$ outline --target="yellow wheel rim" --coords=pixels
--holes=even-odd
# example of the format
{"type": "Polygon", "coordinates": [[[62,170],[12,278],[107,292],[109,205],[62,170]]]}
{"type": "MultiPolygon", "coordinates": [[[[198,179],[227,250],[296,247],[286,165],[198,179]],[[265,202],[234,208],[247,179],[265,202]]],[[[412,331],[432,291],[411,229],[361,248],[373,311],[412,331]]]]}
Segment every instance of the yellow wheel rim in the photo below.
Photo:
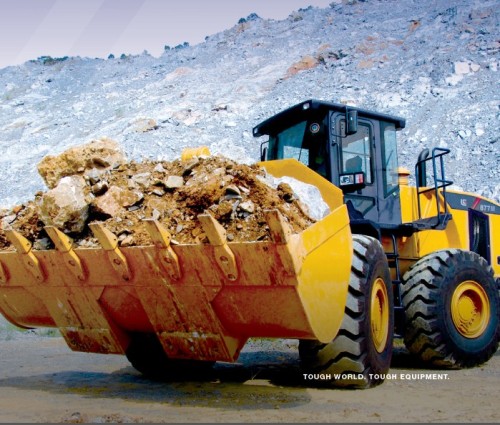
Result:
{"type": "Polygon", "coordinates": [[[454,325],[460,334],[467,338],[478,338],[485,330],[489,322],[491,314],[488,296],[481,285],[474,281],[464,281],[456,288],[452,296],[451,305],[451,312],[454,325]]]}
{"type": "Polygon", "coordinates": [[[389,327],[389,302],[388,295],[385,283],[382,278],[377,278],[373,286],[371,296],[371,329],[372,339],[377,352],[382,353],[385,349],[388,337],[389,327]]]}

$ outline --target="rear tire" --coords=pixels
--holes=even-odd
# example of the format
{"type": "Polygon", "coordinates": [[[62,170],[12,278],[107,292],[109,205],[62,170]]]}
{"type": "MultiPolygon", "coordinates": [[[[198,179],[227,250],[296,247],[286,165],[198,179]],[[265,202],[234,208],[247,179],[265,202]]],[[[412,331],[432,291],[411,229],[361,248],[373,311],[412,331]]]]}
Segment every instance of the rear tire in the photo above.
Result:
{"type": "Polygon", "coordinates": [[[403,278],[402,301],[405,313],[405,321],[404,342],[409,351],[420,360],[431,366],[449,368],[463,368],[476,366],[488,361],[497,350],[500,338],[500,305],[498,289],[493,274],[493,270],[482,257],[473,252],[454,249],[433,252],[413,265],[403,278]]]}
{"type": "Polygon", "coordinates": [[[145,376],[151,379],[158,380],[171,380],[195,378],[210,371],[215,362],[178,359],[172,359],[167,356],[156,334],[148,333],[137,333],[132,336],[131,342],[126,351],[126,356],[133,367],[145,376]]]}
{"type": "Polygon", "coordinates": [[[316,383],[332,387],[367,388],[375,386],[383,382],[389,369],[392,355],[394,320],[393,297],[392,285],[386,256],[380,243],[372,237],[361,235],[353,235],[353,256],[348,294],[343,322],[335,339],[329,343],[307,340],[300,341],[299,350],[301,365],[305,372],[321,378],[330,378],[316,383]]]}

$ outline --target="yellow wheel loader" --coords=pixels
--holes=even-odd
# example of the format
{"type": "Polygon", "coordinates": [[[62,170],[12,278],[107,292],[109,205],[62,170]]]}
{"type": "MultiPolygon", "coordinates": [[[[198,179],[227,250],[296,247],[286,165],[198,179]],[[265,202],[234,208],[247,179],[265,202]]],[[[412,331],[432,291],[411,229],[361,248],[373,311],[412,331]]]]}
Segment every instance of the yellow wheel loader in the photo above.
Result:
{"type": "Polygon", "coordinates": [[[52,226],[44,227],[56,249],[37,250],[16,230],[4,230],[14,249],[0,252],[0,312],[12,323],[22,327],[57,327],[71,350],[126,355],[134,367],[148,376],[166,378],[194,370],[210,368],[216,361],[235,362],[249,337],[299,339],[299,353],[307,385],[365,388],[381,383],[390,366],[394,334],[403,336],[411,354],[435,367],[470,367],[487,361],[497,349],[499,339],[500,205],[475,195],[447,190],[443,158],[448,151],[440,148],[422,152],[416,162],[415,186],[409,186],[408,173],[398,167],[396,133],[406,125],[404,119],[338,104],[309,100],[287,109],[254,127],[254,137],[269,136],[261,147],[261,165],[276,178],[287,176],[317,187],[330,212],[300,233],[295,233],[277,209],[265,211],[270,239],[244,242],[228,241],[225,230],[208,212],[197,216],[209,242],[193,244],[174,244],[168,230],[157,220],[144,221],[150,236],[150,245],[121,247],[116,236],[100,222],[89,225],[100,247],[78,248],[68,236],[52,226]]]}
{"type": "MultiPolygon", "coordinates": [[[[415,186],[409,186],[409,171],[398,166],[396,132],[406,126],[404,119],[344,105],[310,100],[287,109],[253,128],[254,136],[268,135],[268,140],[261,145],[262,161],[280,162],[290,157],[306,165],[342,190],[344,203],[347,207],[354,250],[344,319],[335,338],[329,343],[302,338],[299,348],[302,364],[306,370],[341,377],[335,385],[364,386],[376,385],[376,372],[389,369],[393,334],[402,336],[406,346],[416,359],[433,367],[459,368],[476,366],[488,360],[497,350],[500,337],[499,317],[500,261],[500,204],[473,194],[449,190],[451,183],[445,176],[444,157],[450,151],[444,148],[424,149],[418,157],[415,167],[415,186]]],[[[324,262],[323,266],[333,271],[338,264],[324,262]]]]}

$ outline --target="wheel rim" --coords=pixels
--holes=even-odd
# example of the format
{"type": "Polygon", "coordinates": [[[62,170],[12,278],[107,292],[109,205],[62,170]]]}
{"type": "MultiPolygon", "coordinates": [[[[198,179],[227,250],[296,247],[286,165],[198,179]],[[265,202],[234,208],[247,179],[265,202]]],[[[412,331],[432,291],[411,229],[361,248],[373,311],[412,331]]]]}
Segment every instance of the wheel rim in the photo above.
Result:
{"type": "Polygon", "coordinates": [[[382,353],[386,347],[389,328],[389,303],[387,291],[385,283],[382,278],[377,278],[373,286],[371,297],[371,329],[372,339],[377,352],[382,353]]]}
{"type": "Polygon", "coordinates": [[[452,319],[455,327],[460,334],[467,338],[478,338],[485,330],[489,322],[491,313],[488,296],[481,285],[474,281],[464,281],[455,290],[452,297],[451,306],[452,319]]]}

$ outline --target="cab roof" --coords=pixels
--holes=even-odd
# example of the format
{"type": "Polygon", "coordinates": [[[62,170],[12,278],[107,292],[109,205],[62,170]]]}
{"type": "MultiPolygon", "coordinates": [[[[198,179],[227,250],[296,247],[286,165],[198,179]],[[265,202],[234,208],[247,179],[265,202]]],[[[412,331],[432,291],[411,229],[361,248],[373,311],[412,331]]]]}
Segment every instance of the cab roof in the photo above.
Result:
{"type": "Polygon", "coordinates": [[[354,110],[358,112],[358,116],[392,123],[395,125],[397,131],[405,127],[405,119],[400,117],[376,112],[343,104],[322,101],[311,99],[295,105],[265,120],[253,128],[253,133],[254,137],[273,134],[290,125],[290,123],[297,122],[315,112],[319,112],[321,114],[325,114],[329,111],[340,112],[344,113],[348,110],[354,110]]]}

